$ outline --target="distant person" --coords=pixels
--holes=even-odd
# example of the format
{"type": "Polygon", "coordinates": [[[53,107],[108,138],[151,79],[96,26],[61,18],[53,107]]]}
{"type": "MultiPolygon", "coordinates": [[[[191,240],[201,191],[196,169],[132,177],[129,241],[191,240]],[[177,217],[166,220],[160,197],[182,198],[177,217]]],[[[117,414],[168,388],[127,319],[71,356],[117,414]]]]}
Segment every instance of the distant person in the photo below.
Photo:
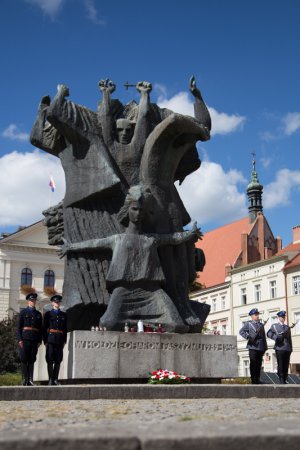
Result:
{"type": "Polygon", "coordinates": [[[250,372],[251,380],[252,384],[261,384],[260,375],[262,364],[263,355],[267,349],[266,337],[264,327],[264,325],[260,322],[258,309],[254,308],[249,313],[251,320],[246,322],[240,330],[239,333],[243,338],[247,340],[247,347],[249,351],[250,365],[250,372]]]}
{"type": "Polygon", "coordinates": [[[19,348],[19,352],[21,364],[22,380],[22,386],[34,386],[33,379],[34,366],[38,349],[42,341],[42,314],[38,311],[36,309],[37,294],[32,292],[26,296],[27,303],[27,307],[20,311],[17,328],[17,337],[19,348]]]}
{"type": "Polygon", "coordinates": [[[43,339],[46,346],[46,358],[49,380],[48,385],[59,385],[58,377],[61,363],[63,359],[63,349],[67,339],[67,314],[60,309],[60,305],[62,301],[62,296],[57,294],[56,294],[51,297],[52,310],[46,312],[44,316],[44,333],[43,339]]]}
{"type": "Polygon", "coordinates": [[[275,341],[275,345],[274,348],[276,353],[277,363],[277,371],[280,383],[281,384],[287,384],[288,371],[290,359],[291,354],[293,349],[292,347],[292,343],[290,327],[285,324],[286,315],[286,311],[280,311],[277,313],[278,319],[278,323],[272,325],[267,334],[269,338],[275,341]]]}

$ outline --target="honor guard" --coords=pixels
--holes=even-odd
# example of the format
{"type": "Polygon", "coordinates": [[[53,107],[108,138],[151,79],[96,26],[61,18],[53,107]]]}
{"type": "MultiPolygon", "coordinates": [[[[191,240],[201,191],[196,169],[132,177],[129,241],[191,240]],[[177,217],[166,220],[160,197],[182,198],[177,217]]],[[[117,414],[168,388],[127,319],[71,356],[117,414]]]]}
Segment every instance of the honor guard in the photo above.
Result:
{"type": "Polygon", "coordinates": [[[30,293],[26,296],[27,304],[28,304],[27,308],[22,309],[19,315],[17,330],[17,337],[19,348],[19,352],[21,364],[22,380],[22,386],[34,386],[33,380],[34,362],[35,362],[38,349],[42,341],[42,314],[36,310],[37,293],[30,293]]]}
{"type": "Polygon", "coordinates": [[[52,305],[52,310],[45,313],[44,318],[44,343],[46,346],[46,357],[49,379],[48,385],[59,385],[58,378],[61,363],[63,359],[63,349],[67,339],[67,316],[65,312],[61,311],[60,306],[62,299],[61,295],[55,294],[57,295],[52,296],[50,300],[52,305]]]}
{"type": "Polygon", "coordinates": [[[289,326],[284,323],[286,318],[286,311],[281,311],[277,313],[278,319],[278,323],[272,325],[267,334],[269,338],[275,341],[275,345],[274,348],[276,353],[277,363],[277,371],[280,383],[281,384],[287,384],[288,371],[291,352],[293,351],[292,346],[291,331],[289,326]]]}
{"type": "Polygon", "coordinates": [[[249,312],[249,316],[251,316],[251,320],[246,322],[241,329],[239,333],[243,338],[247,340],[247,347],[249,351],[250,367],[250,372],[252,384],[261,384],[260,379],[260,375],[262,363],[263,356],[267,348],[266,336],[265,334],[264,325],[260,322],[259,317],[259,313],[258,309],[254,308],[249,312]]]}

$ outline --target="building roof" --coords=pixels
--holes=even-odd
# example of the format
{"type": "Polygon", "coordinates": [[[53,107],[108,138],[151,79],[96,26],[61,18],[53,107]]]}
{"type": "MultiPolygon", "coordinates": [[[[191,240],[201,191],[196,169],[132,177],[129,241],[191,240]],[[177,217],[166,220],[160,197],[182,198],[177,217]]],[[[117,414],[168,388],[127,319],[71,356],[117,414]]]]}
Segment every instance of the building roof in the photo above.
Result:
{"type": "Polygon", "coordinates": [[[196,246],[204,251],[206,262],[203,272],[198,273],[197,282],[199,282],[206,287],[208,287],[223,283],[225,280],[225,268],[226,264],[234,265],[241,252],[241,234],[244,232],[249,233],[254,224],[249,224],[249,218],[248,216],[241,219],[213,230],[204,234],[203,239],[197,242],[196,246]]]}
{"type": "Polygon", "coordinates": [[[289,261],[285,264],[284,269],[285,270],[287,270],[295,267],[299,268],[300,266],[300,253],[299,253],[295,256],[289,261]]]}
{"type": "Polygon", "coordinates": [[[291,243],[289,244],[285,247],[281,249],[278,253],[279,254],[293,253],[293,252],[297,253],[300,252],[300,242],[296,242],[298,243],[291,243]]]}

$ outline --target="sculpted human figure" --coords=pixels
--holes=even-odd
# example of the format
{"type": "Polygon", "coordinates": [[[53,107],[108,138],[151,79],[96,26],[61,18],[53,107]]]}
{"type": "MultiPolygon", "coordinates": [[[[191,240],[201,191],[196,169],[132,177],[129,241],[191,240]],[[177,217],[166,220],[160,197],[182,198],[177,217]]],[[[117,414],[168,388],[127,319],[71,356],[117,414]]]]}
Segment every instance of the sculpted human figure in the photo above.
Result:
{"type": "MultiPolygon", "coordinates": [[[[105,144],[103,138],[98,114],[82,106],[77,105],[65,98],[69,95],[68,87],[59,84],[57,93],[51,103],[50,96],[43,97],[39,107],[38,115],[31,133],[31,143],[36,146],[60,158],[65,173],[66,183],[66,191],[63,203],[64,237],[71,242],[77,242],[124,231],[117,219],[117,214],[124,201],[125,195],[118,169],[105,144]]],[[[65,266],[64,291],[64,302],[69,314],[69,329],[88,328],[95,314],[99,316],[105,309],[104,305],[109,302],[109,294],[105,287],[105,281],[108,265],[108,260],[105,255],[99,256],[85,253],[82,257],[79,253],[67,255],[65,266]],[[78,308],[73,313],[69,310],[73,307],[78,308]],[[79,307],[89,305],[88,309],[79,307]]]]}
{"type": "MultiPolygon", "coordinates": [[[[195,98],[195,118],[173,113],[150,103],[151,84],[145,81],[135,84],[141,98],[138,106],[134,101],[126,105],[110,97],[116,88],[111,80],[100,80],[99,85],[103,98],[97,113],[66,99],[70,93],[66,85],[59,85],[53,101],[48,95],[42,98],[36,120],[31,133],[32,144],[60,158],[66,177],[66,192],[63,204],[63,236],[71,245],[124,233],[124,227],[118,219],[118,213],[130,188],[140,183],[151,195],[152,200],[147,212],[147,219],[143,225],[143,232],[148,234],[167,235],[183,231],[183,227],[191,221],[174,185],[177,179],[181,184],[186,177],[201,165],[196,146],[198,140],[206,141],[210,136],[210,117],[194,78],[190,82],[190,89],[195,98]]],[[[110,293],[107,287],[107,277],[112,251],[87,251],[78,248],[76,252],[67,252],[65,264],[64,294],[65,306],[68,311],[68,329],[88,329],[103,312],[109,303],[110,293]]],[[[200,320],[192,309],[188,297],[189,284],[195,279],[195,251],[193,242],[189,240],[175,245],[160,245],[157,249],[159,260],[165,279],[165,294],[171,299],[183,322],[191,328],[200,324],[200,320]]],[[[55,240],[55,225],[51,210],[46,217],[52,242],[57,243],[60,236],[55,240]]],[[[59,225],[59,235],[62,230],[59,225]]]]}
{"type": "Polygon", "coordinates": [[[139,183],[139,169],[145,143],[148,136],[151,130],[150,111],[150,100],[149,95],[152,89],[151,83],[144,81],[136,83],[136,88],[141,95],[140,104],[139,102],[136,122],[125,117],[114,120],[112,110],[111,95],[114,91],[116,87],[112,80],[105,80],[100,80],[99,85],[103,98],[99,111],[104,141],[126,181],[129,187],[139,183]]]}
{"type": "Polygon", "coordinates": [[[191,231],[181,232],[163,235],[155,234],[146,234],[142,232],[142,222],[146,215],[146,206],[145,197],[141,185],[130,188],[124,204],[119,213],[119,219],[126,228],[124,233],[110,236],[106,238],[95,239],[71,244],[66,241],[61,248],[60,255],[62,256],[67,253],[81,251],[97,251],[110,250],[112,254],[112,259],[106,279],[107,287],[112,294],[107,310],[100,320],[100,325],[108,330],[123,330],[125,323],[137,324],[138,319],[144,320],[153,325],[162,324],[167,331],[180,332],[188,331],[188,326],[184,323],[172,301],[164,290],[166,280],[161,267],[157,249],[163,246],[170,245],[174,246],[190,241],[195,242],[201,235],[195,223],[191,231]]]}

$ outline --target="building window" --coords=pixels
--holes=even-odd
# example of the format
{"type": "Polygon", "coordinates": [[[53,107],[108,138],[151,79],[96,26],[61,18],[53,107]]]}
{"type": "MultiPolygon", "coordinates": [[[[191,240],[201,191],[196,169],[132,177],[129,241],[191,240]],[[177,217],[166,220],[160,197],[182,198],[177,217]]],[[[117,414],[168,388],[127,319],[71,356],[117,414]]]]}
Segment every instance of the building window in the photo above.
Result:
{"type": "Polygon", "coordinates": [[[212,312],[216,312],[217,308],[217,299],[215,298],[213,299],[212,300],[212,312]]]}
{"type": "Polygon", "coordinates": [[[294,323],[296,323],[295,328],[295,334],[300,334],[300,312],[294,314],[294,319],[295,317],[294,323]]]}
{"type": "Polygon", "coordinates": [[[27,268],[23,268],[21,274],[21,286],[32,286],[32,273],[31,269],[27,268]]]}
{"type": "Polygon", "coordinates": [[[274,264],[269,266],[269,271],[270,273],[274,272],[275,268],[275,265],[274,264]]]}
{"type": "Polygon", "coordinates": [[[241,305],[246,305],[247,303],[247,299],[246,288],[241,288],[241,305]]]}
{"type": "Polygon", "coordinates": [[[255,286],[254,284],[254,298],[256,302],[262,301],[261,300],[261,286],[260,284],[256,284],[255,286]]]}
{"type": "Polygon", "coordinates": [[[241,274],[241,281],[244,281],[245,279],[245,274],[241,274]]]}
{"type": "Polygon", "coordinates": [[[44,288],[54,288],[55,280],[55,275],[54,271],[50,270],[46,270],[44,274],[44,288]]]}
{"type": "Polygon", "coordinates": [[[293,294],[295,295],[299,295],[300,293],[300,276],[296,276],[292,278],[293,282],[293,294]]]}
{"type": "Polygon", "coordinates": [[[226,309],[226,298],[227,297],[223,296],[221,298],[221,308],[222,310],[226,309]]]}
{"type": "Polygon", "coordinates": [[[276,324],[278,321],[278,316],[276,315],[272,315],[270,318],[270,325],[276,324]]]}
{"type": "Polygon", "coordinates": [[[277,293],[276,280],[272,280],[274,281],[270,281],[270,298],[273,299],[277,297],[277,293]]]}
{"type": "Polygon", "coordinates": [[[227,325],[226,324],[222,324],[221,327],[221,333],[222,335],[226,335],[227,325]]]}
{"type": "Polygon", "coordinates": [[[258,277],[260,272],[259,269],[255,269],[257,270],[254,270],[254,277],[258,277]]]}

